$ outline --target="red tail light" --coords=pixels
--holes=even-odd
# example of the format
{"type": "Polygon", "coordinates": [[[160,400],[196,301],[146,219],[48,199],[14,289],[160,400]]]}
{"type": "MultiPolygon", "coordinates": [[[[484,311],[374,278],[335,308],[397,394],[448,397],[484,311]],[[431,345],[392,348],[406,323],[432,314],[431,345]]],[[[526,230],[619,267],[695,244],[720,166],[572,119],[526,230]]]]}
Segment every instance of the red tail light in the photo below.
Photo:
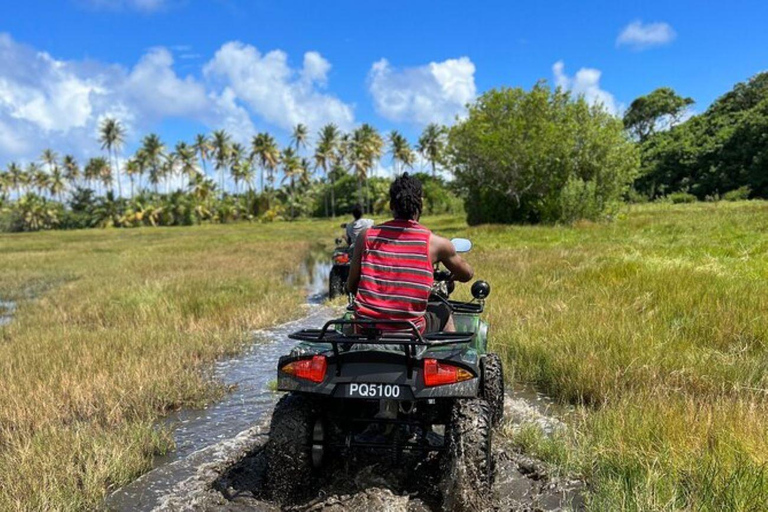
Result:
{"type": "Polygon", "coordinates": [[[285,365],[281,368],[283,372],[301,379],[305,379],[316,383],[320,383],[324,380],[327,368],[327,364],[326,357],[321,355],[316,355],[309,359],[303,359],[292,362],[285,365]]]}
{"type": "Polygon", "coordinates": [[[435,359],[424,359],[424,382],[427,387],[456,383],[472,379],[473,377],[472,373],[462,368],[455,366],[439,362],[435,359]]]}
{"type": "Polygon", "coordinates": [[[345,253],[341,253],[334,256],[334,262],[338,264],[345,264],[349,263],[350,259],[350,258],[349,254],[345,253]]]}

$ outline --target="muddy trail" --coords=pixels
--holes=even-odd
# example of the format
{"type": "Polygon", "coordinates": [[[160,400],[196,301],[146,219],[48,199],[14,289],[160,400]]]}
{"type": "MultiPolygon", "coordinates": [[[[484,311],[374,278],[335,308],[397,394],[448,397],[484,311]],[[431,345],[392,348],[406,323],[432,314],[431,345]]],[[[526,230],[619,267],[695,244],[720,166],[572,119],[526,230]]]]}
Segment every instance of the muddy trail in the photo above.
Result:
{"type": "MultiPolygon", "coordinates": [[[[256,333],[253,346],[238,357],[217,363],[213,376],[234,388],[224,399],[203,410],[181,412],[164,421],[173,429],[177,449],[169,455],[156,460],[154,469],[127,486],[113,493],[105,502],[105,509],[116,511],[142,510],[261,511],[429,511],[441,510],[437,481],[440,473],[437,461],[405,455],[398,460],[383,461],[381,457],[360,457],[331,464],[317,481],[307,483],[307,497],[289,504],[273,503],[263,491],[265,463],[263,450],[269,429],[268,423],[272,408],[280,395],[270,389],[277,358],[295,344],[286,336],[299,329],[318,326],[339,312],[323,304],[329,269],[327,265],[309,260],[298,277],[306,286],[308,297],[305,316],[296,321],[256,333]]],[[[495,480],[492,499],[481,510],[523,510],[529,511],[581,510],[583,483],[550,474],[545,465],[517,451],[498,431],[494,437],[495,480]]],[[[523,388],[515,388],[505,398],[506,431],[531,422],[550,433],[562,425],[551,413],[552,405],[545,397],[523,388]]]]}

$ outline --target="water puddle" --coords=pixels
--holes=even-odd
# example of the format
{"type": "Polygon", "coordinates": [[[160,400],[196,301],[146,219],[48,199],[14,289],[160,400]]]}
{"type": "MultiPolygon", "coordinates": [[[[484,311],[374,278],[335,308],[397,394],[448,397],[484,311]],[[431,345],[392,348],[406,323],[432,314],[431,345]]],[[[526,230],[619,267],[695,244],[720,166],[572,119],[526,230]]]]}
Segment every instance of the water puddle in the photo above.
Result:
{"type": "Polygon", "coordinates": [[[566,425],[561,420],[568,416],[574,409],[558,403],[548,396],[525,384],[516,383],[507,391],[505,401],[507,425],[514,432],[527,425],[534,424],[546,434],[550,435],[566,425]]]}
{"type": "Polygon", "coordinates": [[[4,301],[0,300],[0,327],[1,327],[10,323],[13,317],[13,315],[16,309],[16,303],[12,301],[4,301]]]}
{"type": "Polygon", "coordinates": [[[186,466],[172,463],[182,460],[193,453],[230,438],[258,423],[270,412],[279,395],[270,389],[270,384],[276,377],[276,362],[280,355],[287,354],[296,342],[287,338],[289,334],[301,329],[317,327],[333,316],[334,310],[322,304],[327,295],[327,285],[330,268],[330,258],[317,259],[317,255],[302,263],[299,272],[289,278],[293,284],[305,287],[308,298],[302,318],[276,327],[254,332],[254,342],[243,354],[215,363],[213,374],[217,380],[234,387],[233,391],[217,402],[201,410],[183,410],[165,419],[164,423],[171,426],[177,448],[168,455],[156,458],[154,462],[155,470],[113,494],[106,501],[106,509],[118,511],[150,510],[156,506],[160,497],[185,476],[186,466]]]}

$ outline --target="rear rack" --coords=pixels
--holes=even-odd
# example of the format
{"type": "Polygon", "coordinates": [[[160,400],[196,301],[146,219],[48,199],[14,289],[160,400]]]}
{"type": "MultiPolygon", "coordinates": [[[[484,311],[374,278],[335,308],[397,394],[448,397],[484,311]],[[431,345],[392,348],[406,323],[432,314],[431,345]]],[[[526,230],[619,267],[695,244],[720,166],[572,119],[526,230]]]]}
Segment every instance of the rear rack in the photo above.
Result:
{"type": "Polygon", "coordinates": [[[466,343],[471,342],[474,336],[474,332],[441,332],[426,334],[421,334],[416,326],[411,321],[391,320],[350,320],[338,319],[326,322],[322,329],[306,329],[290,334],[289,338],[299,341],[331,344],[336,362],[336,376],[341,375],[342,360],[339,348],[340,344],[350,347],[355,344],[386,345],[401,346],[407,360],[408,378],[411,378],[417,346],[441,346],[466,343]],[[342,333],[330,327],[337,327],[350,326],[358,327],[360,332],[350,333],[342,333]],[[401,331],[389,331],[381,329],[381,325],[401,326],[407,330],[401,331]]]}

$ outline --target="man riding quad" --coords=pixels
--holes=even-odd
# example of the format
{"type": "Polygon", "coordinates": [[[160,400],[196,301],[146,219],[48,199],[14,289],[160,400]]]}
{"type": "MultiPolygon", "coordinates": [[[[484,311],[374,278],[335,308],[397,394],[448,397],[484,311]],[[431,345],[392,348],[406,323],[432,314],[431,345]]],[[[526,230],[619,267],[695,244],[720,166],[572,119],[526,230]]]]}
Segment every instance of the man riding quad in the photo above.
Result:
{"type": "Polygon", "coordinates": [[[471,289],[474,299],[468,302],[450,299],[454,281],[466,282],[473,278],[473,268],[457,253],[470,251],[471,241],[464,239],[445,240],[418,223],[422,210],[422,187],[418,180],[406,174],[396,179],[390,189],[390,204],[394,219],[361,232],[355,241],[348,286],[355,299],[343,317],[326,322],[322,328],[301,330],[289,336],[300,343],[278,361],[277,390],[286,392],[274,409],[266,451],[266,486],[278,501],[289,504],[306,496],[324,470],[372,453],[395,455],[395,465],[418,472],[421,463],[440,465],[432,474],[439,480],[437,487],[444,511],[463,512],[488,509],[493,476],[492,431],[503,416],[504,386],[500,356],[488,351],[488,323],[481,317],[491,288],[485,281],[475,281],[471,289]]]}
{"type": "Polygon", "coordinates": [[[467,282],[474,277],[474,270],[457,252],[451,241],[436,235],[418,222],[422,212],[422,186],[419,180],[405,173],[393,182],[390,189],[390,207],[395,219],[367,229],[358,236],[354,248],[347,287],[349,292],[355,294],[354,309],[356,318],[363,320],[393,320],[410,321],[422,332],[455,331],[450,309],[444,302],[429,302],[434,280],[434,265],[441,262],[451,274],[452,279],[461,282],[467,282]]]}
{"type": "Polygon", "coordinates": [[[341,224],[345,231],[344,237],[336,240],[337,246],[333,254],[333,263],[329,277],[329,298],[333,299],[346,293],[345,285],[349,275],[351,252],[360,233],[364,231],[373,225],[373,220],[362,218],[363,211],[362,206],[358,203],[352,207],[353,222],[341,224]]]}

